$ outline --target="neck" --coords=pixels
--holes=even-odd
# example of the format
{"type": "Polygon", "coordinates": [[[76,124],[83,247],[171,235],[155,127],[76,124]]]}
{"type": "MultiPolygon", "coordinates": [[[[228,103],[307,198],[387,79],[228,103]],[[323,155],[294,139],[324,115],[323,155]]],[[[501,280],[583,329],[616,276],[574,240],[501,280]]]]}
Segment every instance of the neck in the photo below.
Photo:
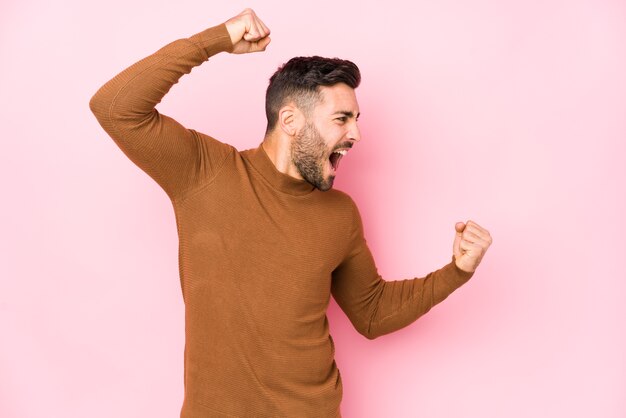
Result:
{"type": "Polygon", "coordinates": [[[291,152],[290,148],[292,139],[283,133],[278,133],[274,132],[267,133],[262,144],[264,150],[278,171],[288,175],[297,179],[302,179],[302,177],[293,163],[291,157],[291,152]]]}

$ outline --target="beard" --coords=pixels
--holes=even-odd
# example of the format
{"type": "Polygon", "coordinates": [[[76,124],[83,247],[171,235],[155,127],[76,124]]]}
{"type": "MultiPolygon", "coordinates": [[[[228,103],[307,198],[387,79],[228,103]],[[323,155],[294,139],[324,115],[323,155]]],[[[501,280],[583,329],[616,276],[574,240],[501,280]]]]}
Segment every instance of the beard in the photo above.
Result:
{"type": "Polygon", "coordinates": [[[295,137],[291,149],[291,158],[293,163],[303,178],[321,191],[326,191],[332,188],[335,176],[330,174],[326,179],[324,176],[324,167],[331,153],[328,151],[326,143],[317,129],[312,124],[307,123],[301,131],[295,137]]]}

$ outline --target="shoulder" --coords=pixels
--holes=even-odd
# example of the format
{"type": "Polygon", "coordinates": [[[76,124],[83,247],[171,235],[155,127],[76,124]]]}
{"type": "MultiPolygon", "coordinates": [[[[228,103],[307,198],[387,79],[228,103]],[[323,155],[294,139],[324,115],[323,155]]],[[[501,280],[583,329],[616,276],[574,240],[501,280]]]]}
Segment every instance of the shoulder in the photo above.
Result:
{"type": "Polygon", "coordinates": [[[221,141],[211,136],[193,129],[188,130],[197,138],[199,142],[204,148],[218,150],[222,151],[224,153],[238,153],[237,149],[231,145],[227,143],[221,141]]]}
{"type": "Polygon", "coordinates": [[[333,188],[324,192],[318,191],[323,198],[328,201],[341,206],[350,207],[355,206],[354,202],[350,195],[343,191],[333,188]]]}
{"type": "Polygon", "coordinates": [[[334,188],[325,192],[321,192],[328,207],[337,213],[342,215],[342,217],[350,219],[354,223],[360,223],[360,216],[358,208],[355,202],[350,195],[343,191],[334,188]]]}

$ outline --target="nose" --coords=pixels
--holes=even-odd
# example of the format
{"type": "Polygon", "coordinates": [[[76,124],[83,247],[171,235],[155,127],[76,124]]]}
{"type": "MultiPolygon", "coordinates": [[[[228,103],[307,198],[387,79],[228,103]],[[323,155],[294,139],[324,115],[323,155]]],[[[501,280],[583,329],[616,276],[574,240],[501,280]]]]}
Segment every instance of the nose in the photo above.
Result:
{"type": "Polygon", "coordinates": [[[354,121],[353,125],[352,123],[348,134],[348,138],[353,141],[355,142],[359,142],[361,138],[360,130],[356,121],[354,121]]]}

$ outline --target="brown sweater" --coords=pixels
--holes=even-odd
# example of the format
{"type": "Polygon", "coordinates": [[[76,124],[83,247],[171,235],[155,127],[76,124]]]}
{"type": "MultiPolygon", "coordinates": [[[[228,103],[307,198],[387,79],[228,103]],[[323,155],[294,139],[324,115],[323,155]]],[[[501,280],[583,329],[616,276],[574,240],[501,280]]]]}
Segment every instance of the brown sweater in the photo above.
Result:
{"type": "Polygon", "coordinates": [[[185,396],[181,417],[338,417],[342,391],[341,378],[334,360],[334,349],[326,315],[331,292],[358,332],[371,339],[407,326],[472,277],[451,263],[421,279],[386,281],[380,277],[367,246],[357,208],[348,195],[336,190],[321,192],[308,183],[279,172],[261,147],[241,152],[206,135],[183,127],[154,108],[179,78],[218,52],[233,50],[225,25],[218,25],[186,39],[175,41],[120,73],[97,92],[89,104],[101,125],[127,156],[163,188],[173,203],[179,235],[180,277],[185,305],[185,396]]]}

